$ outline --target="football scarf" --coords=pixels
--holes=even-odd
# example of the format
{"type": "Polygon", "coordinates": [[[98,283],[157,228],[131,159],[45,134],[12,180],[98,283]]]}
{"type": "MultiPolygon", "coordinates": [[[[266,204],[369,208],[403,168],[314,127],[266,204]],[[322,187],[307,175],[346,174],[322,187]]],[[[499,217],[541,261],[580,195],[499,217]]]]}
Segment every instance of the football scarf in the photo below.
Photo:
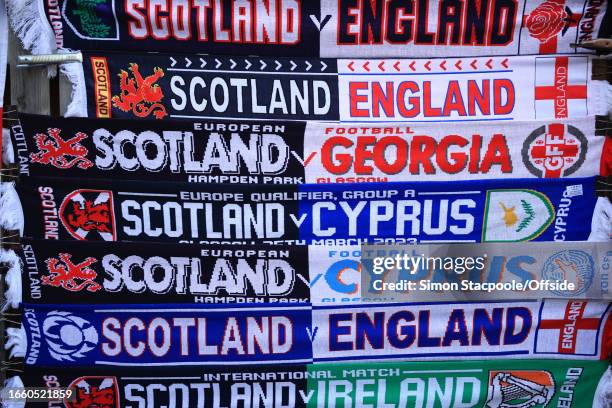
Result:
{"type": "Polygon", "coordinates": [[[265,120],[302,120],[339,121],[348,123],[369,122],[456,122],[480,120],[545,120],[607,114],[609,107],[606,81],[592,79],[594,56],[498,57],[415,59],[338,59],[265,58],[154,54],[115,54],[90,52],[83,54],[83,63],[64,63],[64,69],[73,83],[75,96],[65,115],[104,118],[189,119],[222,118],[232,120],[254,119],[265,120]]]}
{"type": "Polygon", "coordinates": [[[60,118],[15,113],[7,117],[21,176],[53,176],[82,178],[213,183],[284,184],[442,180],[457,176],[477,179],[584,177],[607,173],[608,161],[612,162],[612,157],[602,155],[603,145],[612,141],[604,136],[608,121],[590,117],[568,120],[487,123],[457,123],[449,130],[433,124],[399,125],[395,124],[342,125],[318,122],[256,122],[252,121],[160,122],[107,119],[60,118]]]}
{"type": "Polygon", "coordinates": [[[468,244],[440,244],[401,246],[397,245],[363,245],[361,249],[361,295],[369,301],[441,301],[464,300],[552,298],[558,297],[612,300],[612,293],[608,290],[609,266],[612,256],[609,243],[545,242],[524,243],[468,244]]]}
{"type": "Polygon", "coordinates": [[[8,24],[6,12],[5,2],[4,0],[0,0],[0,133],[0,170],[3,166],[4,158],[4,148],[3,148],[6,132],[3,127],[3,107],[5,83],[6,78],[8,47],[8,24]]]}
{"type": "Polygon", "coordinates": [[[316,306],[308,304],[275,305],[271,304],[195,305],[43,305],[23,304],[23,322],[18,336],[9,332],[9,344],[14,344],[13,357],[23,357],[26,365],[90,367],[94,365],[124,366],[235,365],[248,363],[277,364],[371,360],[426,360],[456,357],[469,358],[519,358],[606,359],[609,351],[603,348],[610,334],[610,325],[605,326],[611,303],[579,300],[507,301],[486,302],[375,304],[316,306]]]}
{"type": "MultiPolygon", "coordinates": [[[[273,407],[282,408],[305,407],[376,407],[399,408],[432,406],[459,407],[484,407],[497,408],[515,406],[542,408],[548,406],[605,408],[605,389],[610,386],[609,366],[606,362],[579,360],[573,361],[551,360],[508,360],[450,361],[357,364],[356,363],[297,365],[269,368],[254,366],[246,366],[215,368],[209,367],[162,369],[135,367],[118,369],[90,368],[84,369],[27,367],[21,377],[12,381],[30,387],[52,388],[57,387],[71,391],[75,394],[66,400],[65,407],[98,406],[125,407],[129,406],[220,407],[273,407]]],[[[32,402],[33,407],[44,406],[32,402]]]]}
{"type": "Polygon", "coordinates": [[[319,0],[230,1],[224,0],[183,3],[179,1],[141,2],[134,0],[98,0],[92,3],[79,0],[50,1],[36,0],[10,0],[14,27],[27,45],[39,50],[66,48],[87,50],[160,51],[217,54],[343,57],[400,56],[428,57],[441,55],[460,56],[575,53],[569,44],[597,38],[606,9],[606,0],[536,0],[478,1],[420,0],[397,2],[378,0],[363,2],[352,0],[333,1],[319,0]]]}
{"type": "MultiPolygon", "coordinates": [[[[79,181],[75,186],[61,179],[39,178],[21,180],[18,190],[25,218],[25,237],[58,240],[151,241],[215,244],[237,242],[277,244],[320,244],[355,245],[363,242],[390,243],[559,241],[582,241],[588,239],[591,231],[607,228],[606,219],[595,212],[597,178],[574,179],[517,179],[462,182],[460,188],[454,183],[446,182],[276,185],[271,184],[247,186],[210,184],[79,181]]],[[[19,206],[12,199],[5,199],[6,207],[19,206]]],[[[607,187],[602,183],[601,194],[607,194],[607,187]]]]}
{"type": "Polygon", "coordinates": [[[12,251],[3,251],[9,270],[6,275],[7,289],[4,296],[9,304],[16,306],[21,302],[43,304],[107,304],[110,297],[114,303],[135,304],[196,303],[277,303],[311,302],[317,304],[366,302],[510,299],[559,298],[612,300],[607,283],[610,279],[609,265],[612,260],[607,243],[530,243],[422,245],[408,247],[356,246],[206,246],[179,244],[46,241],[22,239],[18,256],[12,251]],[[407,271],[396,275],[391,272],[380,274],[373,267],[373,259],[405,253],[410,255],[435,253],[445,262],[456,260],[455,269],[444,269],[444,265],[421,263],[413,275],[407,271]],[[529,285],[534,281],[570,282],[576,286],[570,288],[543,286],[538,290],[497,290],[490,292],[477,288],[478,284],[517,283],[529,285]],[[400,283],[426,281],[430,286],[414,290],[376,291],[372,281],[383,278],[385,283],[400,283]],[[483,267],[466,267],[463,261],[467,254],[482,258],[483,267]],[[457,284],[460,290],[437,290],[433,285],[457,284]],[[473,282],[474,289],[464,289],[462,281],[473,282]]]}

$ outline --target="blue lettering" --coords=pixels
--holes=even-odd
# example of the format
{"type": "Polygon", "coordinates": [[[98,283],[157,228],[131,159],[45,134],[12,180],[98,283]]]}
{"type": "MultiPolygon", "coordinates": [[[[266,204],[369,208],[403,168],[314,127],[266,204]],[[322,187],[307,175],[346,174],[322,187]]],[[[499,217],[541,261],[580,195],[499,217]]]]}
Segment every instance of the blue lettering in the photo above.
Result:
{"type": "Polygon", "coordinates": [[[352,315],[349,313],[342,313],[340,314],[331,314],[329,317],[329,347],[330,351],[348,351],[353,349],[353,345],[352,342],[341,342],[338,340],[338,336],[343,335],[349,335],[351,330],[350,326],[339,327],[339,322],[346,321],[350,322],[352,315]]]}
{"type": "Polygon", "coordinates": [[[494,308],[492,312],[492,319],[489,315],[486,309],[479,308],[474,310],[473,327],[473,336],[472,345],[481,345],[483,333],[488,344],[493,345],[500,345],[503,310],[502,308],[494,308]]]}
{"type": "Polygon", "coordinates": [[[530,331],[532,324],[532,318],[530,310],[524,307],[512,307],[508,309],[506,319],[506,330],[504,336],[504,344],[509,345],[519,344],[525,341],[530,331]],[[516,321],[518,317],[522,320],[522,325],[521,329],[518,333],[514,333],[516,326],[516,321]]]}
{"type": "Polygon", "coordinates": [[[358,313],[356,316],[356,349],[363,350],[365,347],[366,338],[375,350],[384,348],[384,338],[383,334],[384,330],[385,312],[376,312],[374,315],[374,321],[371,320],[367,313],[358,313]]]}
{"type": "Polygon", "coordinates": [[[438,337],[429,337],[429,329],[430,311],[419,311],[419,328],[418,347],[439,347],[442,340],[438,337]]]}
{"type": "Polygon", "coordinates": [[[464,346],[468,346],[469,344],[467,326],[465,320],[465,315],[463,309],[453,309],[449,318],[444,338],[442,342],[442,346],[450,346],[453,341],[459,341],[460,345],[464,346]]]}
{"type": "Polygon", "coordinates": [[[537,262],[533,257],[529,256],[518,256],[512,258],[508,261],[507,268],[509,272],[519,277],[524,282],[530,279],[532,280],[536,278],[534,274],[522,268],[523,264],[531,265],[537,262]]]}
{"type": "Polygon", "coordinates": [[[415,320],[415,317],[413,313],[408,311],[400,311],[390,316],[387,328],[387,335],[389,342],[393,347],[402,349],[410,347],[414,342],[416,333],[414,325],[407,326],[403,324],[400,328],[399,324],[402,320],[406,322],[411,322],[415,320]]]}
{"type": "Polygon", "coordinates": [[[345,271],[350,270],[361,271],[361,266],[359,262],[355,260],[346,259],[334,263],[327,271],[325,274],[325,279],[331,289],[339,293],[352,294],[357,293],[359,286],[355,283],[348,284],[342,281],[342,275],[345,271]]]}

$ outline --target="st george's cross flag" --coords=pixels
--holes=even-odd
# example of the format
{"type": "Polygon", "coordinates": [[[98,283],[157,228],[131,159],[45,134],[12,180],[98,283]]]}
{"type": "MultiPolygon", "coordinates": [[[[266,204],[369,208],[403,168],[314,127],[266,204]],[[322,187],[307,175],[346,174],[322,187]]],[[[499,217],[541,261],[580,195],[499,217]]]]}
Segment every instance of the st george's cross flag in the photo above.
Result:
{"type": "Polygon", "coordinates": [[[590,303],[580,300],[574,300],[563,304],[551,301],[542,305],[539,313],[540,325],[536,337],[535,351],[539,354],[575,354],[578,349],[586,355],[595,355],[598,345],[599,320],[592,316],[604,314],[608,305],[604,303],[590,303]]]}
{"type": "Polygon", "coordinates": [[[555,56],[553,57],[537,57],[535,65],[535,104],[534,108],[537,118],[551,117],[558,118],[565,118],[576,115],[581,116],[589,114],[587,100],[588,96],[587,85],[589,74],[587,57],[579,57],[555,56]]]}
{"type": "Polygon", "coordinates": [[[47,53],[57,49],[176,52],[227,55],[284,55],[292,57],[411,57],[520,55],[533,54],[573,54],[591,51],[572,48],[570,44],[596,39],[606,23],[604,17],[607,6],[606,0],[512,0],[484,1],[427,0],[399,1],[375,0],[364,1],[350,0],[259,0],[243,1],[221,0],[210,1],[128,0],[9,0],[13,28],[26,47],[36,53],[47,53]]]}

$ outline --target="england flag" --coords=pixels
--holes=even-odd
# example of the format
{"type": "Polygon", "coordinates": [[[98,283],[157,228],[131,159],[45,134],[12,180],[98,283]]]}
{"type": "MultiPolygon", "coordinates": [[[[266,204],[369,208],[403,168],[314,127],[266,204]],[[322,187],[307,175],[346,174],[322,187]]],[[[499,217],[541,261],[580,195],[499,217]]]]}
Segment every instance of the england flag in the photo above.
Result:
{"type": "Polygon", "coordinates": [[[542,305],[540,312],[539,325],[536,335],[534,354],[564,354],[580,356],[596,356],[600,339],[600,333],[605,322],[604,317],[608,310],[610,304],[606,302],[589,302],[582,300],[545,300],[542,305]]]}
{"type": "Polygon", "coordinates": [[[534,98],[536,119],[555,117],[560,118],[588,116],[587,93],[587,83],[589,76],[589,62],[587,56],[581,57],[555,56],[557,57],[536,57],[534,98]]]}

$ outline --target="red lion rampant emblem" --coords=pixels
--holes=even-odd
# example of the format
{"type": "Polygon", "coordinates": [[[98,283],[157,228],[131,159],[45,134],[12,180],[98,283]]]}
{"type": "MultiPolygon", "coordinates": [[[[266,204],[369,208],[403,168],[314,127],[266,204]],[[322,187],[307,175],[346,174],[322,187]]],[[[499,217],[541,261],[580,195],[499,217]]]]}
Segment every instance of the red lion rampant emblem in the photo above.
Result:
{"type": "Polygon", "coordinates": [[[562,35],[566,32],[573,20],[573,15],[571,11],[568,7],[564,7],[565,0],[548,0],[535,8],[526,18],[525,23],[530,35],[544,44],[563,30],[562,35]]]}
{"type": "Polygon", "coordinates": [[[47,258],[46,263],[50,276],[45,276],[41,279],[43,284],[55,287],[61,287],[72,292],[77,292],[85,289],[90,292],[98,292],[102,286],[93,280],[97,277],[97,273],[88,267],[97,262],[96,258],[90,257],[86,258],[83,262],[76,264],[71,261],[72,255],[65,253],[60,253],[59,258],[47,258]]]}
{"type": "Polygon", "coordinates": [[[138,65],[132,62],[128,69],[133,74],[133,78],[129,78],[129,73],[122,69],[119,75],[121,94],[112,97],[113,105],[124,112],[131,112],[135,115],[142,118],[149,116],[151,112],[156,119],[161,119],[168,115],[165,107],[161,102],[164,96],[162,90],[156,82],[165,75],[163,71],[160,67],[154,67],[154,73],[145,78],[140,74],[138,65]]]}
{"type": "Polygon", "coordinates": [[[60,136],[61,130],[56,128],[49,128],[46,134],[40,133],[35,135],[35,139],[39,152],[30,154],[31,163],[49,164],[60,169],[68,169],[76,166],[81,169],[86,169],[93,166],[92,162],[85,157],[88,153],[88,149],[81,145],[79,142],[88,137],[85,133],[79,132],[73,137],[68,140],[63,140],[60,136]]]}
{"type": "Polygon", "coordinates": [[[119,407],[119,397],[117,381],[115,377],[98,377],[92,376],[90,377],[82,377],[78,378],[71,383],[68,388],[73,390],[75,396],[69,400],[64,400],[64,405],[68,408],[115,408],[119,407]]]}
{"type": "Polygon", "coordinates": [[[112,194],[112,192],[104,190],[92,190],[83,189],[72,191],[63,201],[59,212],[61,221],[71,235],[78,240],[92,239],[88,237],[90,232],[96,232],[105,241],[116,241],[112,194]]]}

